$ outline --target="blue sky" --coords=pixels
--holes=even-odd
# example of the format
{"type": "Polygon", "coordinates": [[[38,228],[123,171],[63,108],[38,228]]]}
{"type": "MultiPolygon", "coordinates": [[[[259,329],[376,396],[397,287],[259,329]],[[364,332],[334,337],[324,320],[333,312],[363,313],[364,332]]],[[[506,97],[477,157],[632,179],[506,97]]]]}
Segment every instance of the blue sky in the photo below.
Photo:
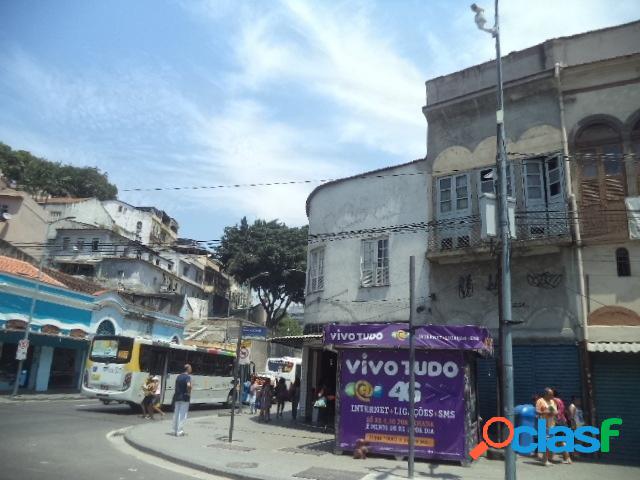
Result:
{"type": "MultiPolygon", "coordinates": [[[[224,226],[234,224],[242,217],[279,218],[294,226],[305,224],[304,202],[315,184],[197,191],[122,192],[127,188],[209,185],[341,177],[422,157],[426,151],[426,123],[420,109],[425,103],[424,80],[492,59],[493,44],[489,36],[476,30],[468,0],[323,1],[131,0],[3,0],[0,7],[0,141],[51,160],[100,167],[120,189],[120,199],[136,205],[156,205],[180,221],[182,236],[200,239],[219,239],[224,226]]],[[[638,0],[502,1],[503,52],[508,53],[548,39],[635,20],[639,17],[638,0]]],[[[485,5],[488,16],[492,16],[492,0],[485,5]]]]}

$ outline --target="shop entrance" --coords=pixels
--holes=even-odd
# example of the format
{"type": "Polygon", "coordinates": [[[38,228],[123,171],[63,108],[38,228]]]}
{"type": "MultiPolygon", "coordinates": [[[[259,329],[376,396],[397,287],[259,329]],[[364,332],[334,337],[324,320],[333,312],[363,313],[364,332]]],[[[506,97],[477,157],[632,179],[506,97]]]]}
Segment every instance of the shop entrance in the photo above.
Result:
{"type": "Polygon", "coordinates": [[[49,382],[49,388],[74,388],[77,386],[76,371],[76,362],[77,350],[65,348],[56,348],[54,349],[49,382]]]}
{"type": "Polygon", "coordinates": [[[336,395],[337,367],[337,352],[319,348],[312,348],[309,353],[308,374],[308,380],[307,384],[309,391],[306,401],[306,419],[311,422],[314,418],[314,404],[317,399],[321,389],[324,387],[325,396],[330,397],[327,402],[327,410],[321,414],[321,420],[332,426],[335,413],[335,401],[332,397],[336,395]]]}

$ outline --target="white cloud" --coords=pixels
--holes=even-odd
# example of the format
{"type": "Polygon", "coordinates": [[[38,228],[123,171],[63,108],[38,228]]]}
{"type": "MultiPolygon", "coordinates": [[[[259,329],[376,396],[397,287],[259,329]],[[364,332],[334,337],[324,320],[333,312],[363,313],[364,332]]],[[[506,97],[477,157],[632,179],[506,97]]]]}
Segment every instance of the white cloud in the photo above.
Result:
{"type": "Polygon", "coordinates": [[[420,108],[424,102],[423,75],[411,61],[400,54],[373,23],[365,10],[342,4],[309,5],[298,1],[283,1],[279,9],[258,18],[248,15],[243,24],[237,55],[242,70],[239,75],[232,76],[232,81],[251,89],[267,89],[278,84],[293,84],[330,102],[325,111],[316,113],[333,119],[336,139],[346,142],[362,144],[393,155],[403,160],[416,158],[424,154],[424,120],[420,108]]]}

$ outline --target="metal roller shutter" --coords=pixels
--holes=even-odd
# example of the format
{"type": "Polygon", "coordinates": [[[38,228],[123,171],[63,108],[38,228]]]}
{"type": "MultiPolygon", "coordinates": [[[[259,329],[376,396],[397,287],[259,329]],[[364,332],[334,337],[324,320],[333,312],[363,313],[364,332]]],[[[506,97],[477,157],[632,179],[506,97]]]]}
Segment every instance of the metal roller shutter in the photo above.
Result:
{"type": "Polygon", "coordinates": [[[622,419],[623,423],[620,429],[620,437],[611,439],[611,452],[602,455],[601,460],[627,464],[640,465],[640,408],[638,402],[640,395],[640,355],[631,353],[597,353],[592,355],[592,367],[595,405],[598,425],[606,418],[617,417],[622,419]]]}
{"type": "MultiPolygon", "coordinates": [[[[533,394],[542,392],[545,387],[549,386],[557,388],[563,400],[569,401],[572,395],[581,396],[581,373],[578,348],[574,345],[515,345],[513,349],[514,367],[514,393],[515,405],[531,403],[533,394]]],[[[477,363],[477,375],[479,411],[482,418],[487,419],[496,415],[497,389],[497,380],[496,359],[480,359],[477,363]]]]}

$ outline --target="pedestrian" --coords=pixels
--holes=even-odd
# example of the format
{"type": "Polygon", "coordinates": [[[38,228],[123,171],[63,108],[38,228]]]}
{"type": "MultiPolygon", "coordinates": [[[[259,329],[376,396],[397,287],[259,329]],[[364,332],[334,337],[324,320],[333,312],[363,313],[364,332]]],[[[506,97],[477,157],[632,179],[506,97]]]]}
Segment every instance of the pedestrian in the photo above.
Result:
{"type": "Polygon", "coordinates": [[[569,421],[569,426],[574,430],[581,427],[585,425],[584,416],[583,410],[581,404],[581,398],[574,396],[571,397],[571,402],[567,410],[567,417],[569,421]]]}
{"type": "Polygon", "coordinates": [[[282,417],[283,415],[285,405],[288,398],[288,391],[285,380],[282,376],[278,381],[275,388],[275,392],[277,403],[277,417],[282,417]]]}
{"type": "MultiPolygon", "coordinates": [[[[570,428],[575,431],[577,429],[585,425],[584,415],[583,410],[581,404],[581,398],[574,396],[571,397],[571,402],[567,409],[567,419],[569,423],[570,428]]],[[[573,453],[573,457],[578,457],[579,453],[575,450],[573,453]]],[[[576,440],[576,444],[581,443],[576,440]]]]}
{"type": "MultiPolygon", "coordinates": [[[[546,433],[548,439],[550,437],[549,430],[554,427],[557,413],[557,407],[554,398],[553,390],[549,387],[545,387],[543,396],[538,399],[536,403],[536,412],[539,418],[545,420],[546,424],[546,433]]],[[[551,466],[552,452],[548,451],[542,455],[543,463],[546,466],[551,466]]]]}
{"type": "Polygon", "coordinates": [[[150,406],[150,411],[151,419],[155,418],[154,417],[154,413],[159,413],[163,418],[165,415],[161,408],[161,388],[162,383],[160,375],[153,378],[153,382],[154,392],[153,399],[150,406]]]}
{"type": "Polygon", "coordinates": [[[271,404],[272,406],[273,389],[271,385],[271,381],[268,377],[264,383],[261,390],[260,401],[260,407],[261,409],[260,418],[266,422],[270,422],[271,420],[270,414],[271,404]]]}
{"type": "Polygon", "coordinates": [[[292,406],[292,421],[297,422],[297,411],[299,402],[300,390],[300,378],[296,377],[294,381],[291,385],[289,389],[289,398],[291,402],[292,406]]]}
{"type": "MultiPolygon", "coordinates": [[[[567,427],[568,425],[565,406],[563,401],[560,397],[558,390],[554,386],[551,390],[553,391],[554,401],[556,405],[557,411],[555,422],[556,426],[560,426],[567,427]]],[[[562,452],[563,460],[563,464],[572,464],[568,451],[562,452]]],[[[561,443],[562,447],[566,444],[561,443]]]]}
{"type": "Polygon", "coordinates": [[[258,390],[258,384],[256,376],[252,376],[251,381],[249,388],[249,392],[248,399],[251,414],[256,414],[256,402],[258,390]]]}
{"type": "Polygon", "coordinates": [[[153,411],[152,406],[155,388],[153,378],[150,374],[145,381],[142,387],[144,397],[141,403],[142,413],[143,411],[142,418],[148,419],[153,418],[153,411]]]}
{"type": "Polygon", "coordinates": [[[184,436],[184,427],[188,414],[191,390],[192,389],[191,376],[192,368],[190,364],[185,364],[183,373],[179,375],[176,379],[173,399],[174,403],[173,432],[175,436],[184,436]]]}
{"type": "Polygon", "coordinates": [[[316,396],[316,400],[313,407],[318,409],[318,423],[325,431],[328,427],[328,390],[325,383],[323,383],[316,396]]]}

